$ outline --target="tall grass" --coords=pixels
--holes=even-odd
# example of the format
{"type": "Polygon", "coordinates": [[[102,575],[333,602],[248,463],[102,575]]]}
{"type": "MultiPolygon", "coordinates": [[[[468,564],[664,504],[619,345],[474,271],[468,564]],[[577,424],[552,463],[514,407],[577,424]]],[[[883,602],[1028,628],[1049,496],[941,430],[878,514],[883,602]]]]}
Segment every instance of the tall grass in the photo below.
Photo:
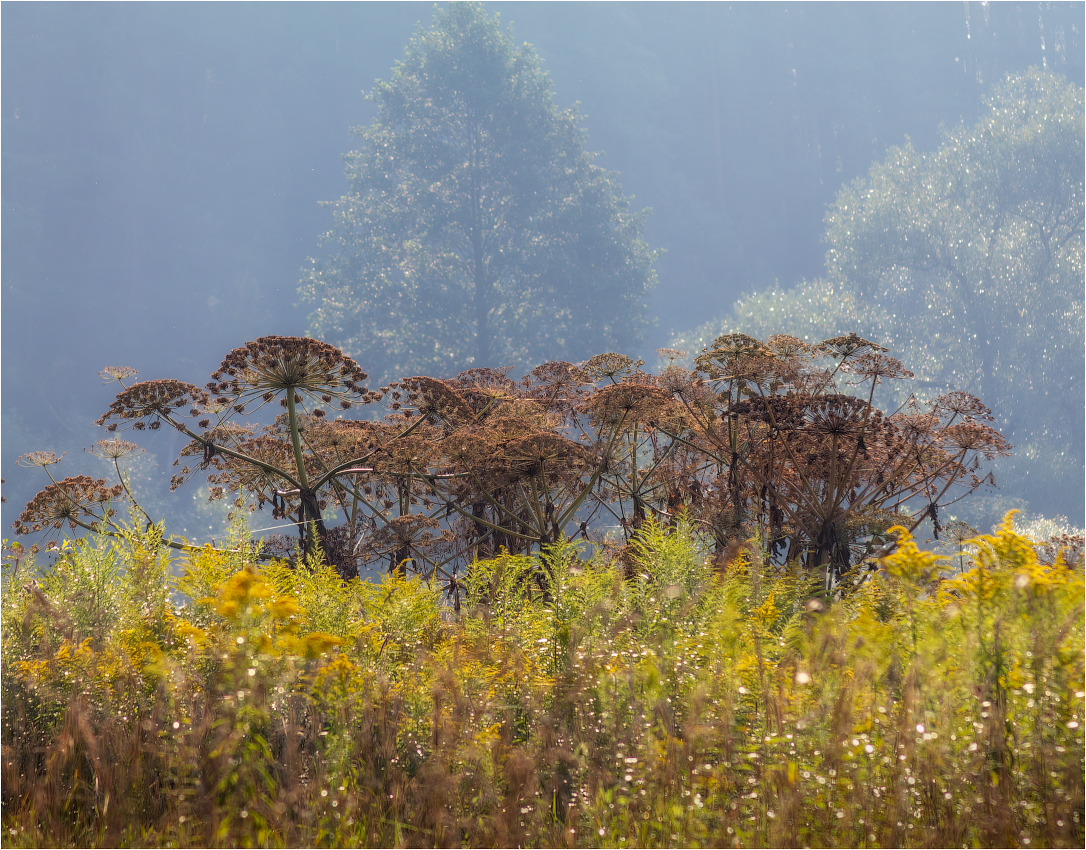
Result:
{"type": "Polygon", "coordinates": [[[151,531],[68,544],[53,567],[33,577],[6,575],[3,599],[3,832],[8,846],[262,846],[359,844],[381,846],[1083,846],[1083,577],[1081,564],[1044,563],[1008,520],[967,548],[961,572],[903,537],[899,550],[833,602],[815,598],[804,580],[745,551],[724,570],[714,569],[690,532],[647,524],[622,566],[561,543],[540,559],[506,555],[473,565],[458,616],[418,579],[343,582],[319,561],[259,567],[241,554],[209,550],[191,556],[176,584],[151,531]]]}

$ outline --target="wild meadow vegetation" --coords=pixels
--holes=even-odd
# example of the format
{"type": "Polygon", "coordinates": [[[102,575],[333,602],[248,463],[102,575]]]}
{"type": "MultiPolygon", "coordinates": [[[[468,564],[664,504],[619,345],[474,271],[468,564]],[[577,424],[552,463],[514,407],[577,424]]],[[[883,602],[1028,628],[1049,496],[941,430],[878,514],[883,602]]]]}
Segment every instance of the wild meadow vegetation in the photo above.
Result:
{"type": "Polygon", "coordinates": [[[93,448],[115,464],[118,481],[51,474],[60,459],[45,450],[23,456],[51,479],[20,515],[17,532],[48,537],[47,549],[7,546],[3,590],[3,834],[11,846],[163,845],[592,846],[1081,846],[1083,839],[1083,547],[1080,535],[1027,540],[1008,517],[992,536],[947,519],[945,508],[992,481],[984,465],[1009,450],[981,401],[961,391],[906,401],[889,413],[875,407],[885,388],[911,374],[882,347],[852,334],[811,346],[791,336],[717,338],[688,371],[674,364],[656,376],[621,354],[545,364],[517,382],[498,369],[473,369],[447,381],[417,376],[371,391],[359,366],[337,349],[314,339],[263,337],[229,353],[204,389],[175,379],[134,382],[135,370],[111,366],[102,375],[122,386],[100,425],[185,434],[175,486],[204,475],[235,506],[231,537],[216,548],[172,537],[140,504],[122,465],[137,445],[113,436],[93,448]],[[297,534],[254,542],[248,517],[267,519],[268,512],[297,534]],[[919,550],[911,534],[923,526],[943,538],[944,556],[919,550]]]}
{"type": "Polygon", "coordinates": [[[683,517],[670,528],[648,519],[624,564],[603,555],[582,561],[583,545],[564,540],[533,556],[504,554],[471,565],[457,614],[421,576],[345,581],[318,557],[257,563],[246,553],[241,525],[227,548],[190,551],[173,565],[160,544],[160,529],[136,523],[117,538],[94,535],[64,545],[53,566],[30,580],[27,561],[6,574],[3,602],[3,830],[7,846],[965,846],[1081,846],[1083,842],[1083,583],[1081,563],[1043,556],[1006,521],[994,534],[974,537],[951,562],[919,549],[903,529],[877,569],[846,577],[833,599],[817,598],[821,583],[770,561],[754,546],[717,565],[683,517]]]}

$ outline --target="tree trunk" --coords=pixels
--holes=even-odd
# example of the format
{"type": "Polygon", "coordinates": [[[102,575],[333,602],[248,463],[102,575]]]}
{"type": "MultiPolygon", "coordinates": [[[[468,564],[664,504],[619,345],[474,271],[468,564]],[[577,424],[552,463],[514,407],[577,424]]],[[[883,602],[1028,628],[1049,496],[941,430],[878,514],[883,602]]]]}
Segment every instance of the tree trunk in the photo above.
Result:
{"type": "Polygon", "coordinates": [[[481,240],[474,236],[473,241],[474,265],[474,294],[476,321],[477,353],[475,366],[480,367],[488,366],[491,362],[490,341],[490,333],[488,325],[488,317],[492,296],[492,288],[486,278],[482,255],[481,240]]]}
{"type": "Polygon", "coordinates": [[[491,364],[490,333],[488,325],[488,318],[493,299],[493,286],[487,275],[482,232],[483,227],[481,189],[479,183],[479,141],[477,126],[472,122],[469,130],[470,134],[471,178],[470,182],[471,198],[471,219],[470,228],[472,255],[472,269],[477,349],[475,367],[485,367],[491,364]]]}

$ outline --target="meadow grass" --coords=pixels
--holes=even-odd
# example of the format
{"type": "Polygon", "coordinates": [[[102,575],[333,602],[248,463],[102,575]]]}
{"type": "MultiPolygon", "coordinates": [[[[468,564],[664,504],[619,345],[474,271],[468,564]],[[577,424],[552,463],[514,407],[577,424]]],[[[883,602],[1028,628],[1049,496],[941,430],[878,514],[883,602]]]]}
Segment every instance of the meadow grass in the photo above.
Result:
{"type": "Polygon", "coordinates": [[[318,560],[258,565],[238,551],[203,550],[174,566],[158,544],[156,529],[68,543],[49,569],[6,571],[3,598],[3,843],[7,846],[572,846],[990,847],[1083,845],[1083,565],[1042,558],[1008,519],[993,534],[978,537],[951,561],[920,550],[908,536],[874,569],[848,577],[833,598],[821,597],[804,577],[746,551],[724,569],[714,567],[689,528],[646,525],[622,565],[562,542],[540,558],[505,555],[471,566],[459,614],[416,577],[344,582],[318,560]]]}

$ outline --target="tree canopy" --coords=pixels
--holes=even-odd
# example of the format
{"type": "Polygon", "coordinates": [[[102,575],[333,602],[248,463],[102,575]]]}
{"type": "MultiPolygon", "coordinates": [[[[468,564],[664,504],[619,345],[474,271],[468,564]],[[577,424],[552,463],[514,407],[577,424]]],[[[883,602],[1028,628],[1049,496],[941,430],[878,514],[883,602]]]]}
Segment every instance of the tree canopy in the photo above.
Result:
{"type": "Polygon", "coordinates": [[[329,256],[312,262],[302,282],[303,299],[312,304],[311,333],[333,341],[386,380],[406,373],[451,374],[470,367],[529,365],[546,358],[581,359],[603,348],[628,349],[640,342],[647,323],[641,297],[655,284],[654,259],[641,234],[647,211],[634,211],[615,179],[587,154],[578,112],[555,107],[549,78],[529,45],[519,46],[478,4],[453,4],[413,38],[387,82],[378,81],[370,96],[379,111],[372,125],[355,130],[361,146],[346,157],[349,192],[333,204],[336,223],[325,236],[329,256]]]}
{"type": "Polygon", "coordinates": [[[892,149],[867,177],[844,188],[827,214],[827,272],[900,315],[925,317],[925,333],[936,341],[929,357],[934,376],[965,380],[973,391],[1006,391],[1011,384],[1058,383],[1065,398],[1072,389],[1081,394],[1081,375],[1062,367],[1068,328],[1054,338],[1052,332],[1065,320],[1082,314],[1083,230],[1083,92],[1059,77],[1036,70],[1009,77],[995,89],[979,122],[950,132],[939,149],[930,155],[918,154],[909,143],[892,149]]]}

